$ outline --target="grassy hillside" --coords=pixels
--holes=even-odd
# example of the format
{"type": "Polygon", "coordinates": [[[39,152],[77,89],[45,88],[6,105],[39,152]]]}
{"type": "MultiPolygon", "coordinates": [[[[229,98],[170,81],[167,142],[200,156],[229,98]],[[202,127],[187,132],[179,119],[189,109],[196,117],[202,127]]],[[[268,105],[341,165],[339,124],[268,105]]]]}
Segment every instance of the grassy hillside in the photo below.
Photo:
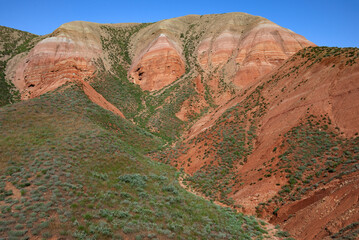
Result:
{"type": "Polygon", "coordinates": [[[66,85],[55,93],[47,94],[39,98],[6,106],[0,109],[0,153],[1,157],[0,168],[1,179],[0,194],[1,212],[0,237],[10,239],[38,237],[47,239],[53,237],[63,237],[69,239],[122,239],[128,237],[135,239],[241,239],[263,238],[264,226],[252,217],[234,213],[232,210],[219,207],[185,191],[178,185],[176,170],[170,166],[154,162],[145,157],[142,153],[153,150],[161,144],[158,138],[90,102],[77,85],[66,85]],[[141,147],[138,143],[141,138],[141,147]]]}

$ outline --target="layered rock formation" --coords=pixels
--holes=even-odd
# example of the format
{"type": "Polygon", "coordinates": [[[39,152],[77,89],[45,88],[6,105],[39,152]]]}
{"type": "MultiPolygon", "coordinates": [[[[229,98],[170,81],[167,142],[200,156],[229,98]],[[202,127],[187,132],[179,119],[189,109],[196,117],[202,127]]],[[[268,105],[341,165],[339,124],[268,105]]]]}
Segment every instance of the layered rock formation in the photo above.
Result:
{"type": "Polygon", "coordinates": [[[28,54],[15,64],[14,68],[7,72],[12,76],[14,85],[18,88],[22,96],[22,99],[26,99],[36,97],[49,91],[53,90],[67,82],[78,80],[83,80],[88,77],[92,76],[96,69],[92,61],[100,56],[102,52],[102,47],[98,33],[97,24],[82,22],[74,22],[63,25],[48,37],[38,43],[28,54]]]}
{"type": "Polygon", "coordinates": [[[207,70],[211,70],[220,68],[232,61],[234,63],[229,71],[234,75],[232,80],[235,85],[243,88],[253,83],[258,77],[262,76],[271,71],[278,66],[285,60],[299,50],[305,47],[315,45],[303,37],[277,25],[267,20],[260,20],[247,27],[247,24],[243,22],[235,27],[244,29],[235,31],[229,29],[222,32],[217,36],[206,38],[199,44],[198,51],[198,60],[203,69],[207,70]]]}
{"type": "Polygon", "coordinates": [[[129,73],[130,78],[134,83],[139,85],[144,90],[152,91],[161,89],[165,86],[170,84],[184,74],[185,70],[185,64],[180,53],[179,48],[176,44],[164,34],[160,34],[149,46],[138,58],[130,68],[129,73]]]}
{"type": "MultiPolygon", "coordinates": [[[[303,37],[277,25],[263,18],[241,13],[232,13],[221,15],[208,15],[202,16],[194,15],[161,21],[147,26],[130,38],[129,52],[132,59],[132,64],[128,70],[129,80],[139,85],[144,90],[154,91],[159,90],[172,83],[184,74],[186,68],[195,71],[200,71],[203,76],[207,76],[209,84],[213,90],[217,93],[218,77],[212,82],[210,75],[223,71],[227,82],[231,82],[241,88],[248,86],[256,79],[272,70],[295,52],[302,48],[313,44],[303,37]]],[[[82,22],[73,22],[63,25],[53,33],[41,41],[20,61],[16,58],[16,64],[8,72],[9,77],[22,94],[23,99],[35,97],[52,90],[73,79],[84,79],[93,75],[96,69],[92,61],[99,58],[104,59],[101,40],[101,24],[82,22]]],[[[122,25],[113,25],[120,28],[122,25]]]]}
{"type": "Polygon", "coordinates": [[[80,22],[72,22],[60,26],[57,30],[41,41],[26,55],[22,55],[15,57],[9,65],[8,75],[12,76],[12,80],[14,84],[20,92],[23,100],[36,97],[48,92],[54,90],[68,82],[76,82],[82,85],[84,92],[90,100],[102,107],[124,118],[122,112],[109,102],[101,95],[94,90],[85,80],[94,76],[96,69],[94,61],[102,56],[102,49],[99,25],[94,23],[80,22]]]}
{"type": "Polygon", "coordinates": [[[185,65],[192,70],[196,69],[195,66],[200,66],[198,70],[210,75],[223,69],[227,81],[232,82],[237,86],[242,88],[247,86],[261,76],[271,71],[294,53],[305,47],[315,45],[303,37],[287,29],[281,27],[263,18],[241,13],[232,13],[220,15],[206,15],[202,16],[194,15],[161,21],[153,24],[138,32],[131,40],[133,63],[129,71],[129,75],[134,83],[139,84],[143,90],[158,90],[178,79],[185,71],[185,65]]]}

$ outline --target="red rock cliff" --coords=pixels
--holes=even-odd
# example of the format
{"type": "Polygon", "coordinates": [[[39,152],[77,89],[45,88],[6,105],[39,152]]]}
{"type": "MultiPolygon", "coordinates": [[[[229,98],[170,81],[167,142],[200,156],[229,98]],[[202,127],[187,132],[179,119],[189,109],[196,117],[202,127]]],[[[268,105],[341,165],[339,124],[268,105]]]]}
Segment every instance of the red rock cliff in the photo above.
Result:
{"type": "Polygon", "coordinates": [[[174,45],[177,44],[173,42],[164,34],[160,34],[140,56],[134,63],[130,68],[129,75],[132,81],[140,86],[144,90],[150,90],[148,91],[158,90],[171,83],[180,77],[185,71],[185,64],[178,50],[177,49],[179,48],[174,45]]]}
{"type": "Polygon", "coordinates": [[[91,60],[99,57],[102,52],[102,48],[99,37],[96,34],[96,24],[81,22],[73,22],[63,25],[48,37],[39,42],[17,65],[14,75],[13,81],[15,85],[20,91],[22,99],[26,99],[36,97],[49,91],[53,90],[67,82],[75,80],[83,80],[87,77],[92,76],[96,69],[91,60]]]}
{"type": "Polygon", "coordinates": [[[285,60],[299,50],[305,47],[315,45],[303,37],[287,29],[281,27],[267,20],[263,20],[249,27],[244,26],[242,31],[225,30],[216,37],[210,37],[206,38],[199,44],[197,53],[199,62],[203,69],[207,71],[222,67],[232,60],[234,63],[232,69],[235,73],[232,80],[234,84],[241,87],[245,87],[254,82],[258,78],[268,73],[281,64],[285,60]]]}

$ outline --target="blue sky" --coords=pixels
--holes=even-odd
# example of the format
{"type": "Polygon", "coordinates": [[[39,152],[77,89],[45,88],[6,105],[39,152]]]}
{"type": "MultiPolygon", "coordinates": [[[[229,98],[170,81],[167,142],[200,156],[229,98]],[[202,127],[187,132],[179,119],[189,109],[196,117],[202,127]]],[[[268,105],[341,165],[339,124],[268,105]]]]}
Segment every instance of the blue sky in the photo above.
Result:
{"type": "Polygon", "coordinates": [[[171,1],[159,0],[136,1],[130,0],[93,1],[89,0],[63,0],[59,1],[43,0],[14,0],[10,1],[0,0],[0,6],[2,10],[0,16],[0,25],[14,28],[42,35],[52,32],[63,23],[79,20],[103,23],[138,22],[153,22],[165,19],[192,14],[205,14],[235,12],[243,12],[264,17],[305,37],[316,44],[322,46],[355,47],[359,47],[359,0],[308,0],[294,1],[286,0],[282,1],[276,0],[202,0],[198,1],[192,0],[171,1]]]}

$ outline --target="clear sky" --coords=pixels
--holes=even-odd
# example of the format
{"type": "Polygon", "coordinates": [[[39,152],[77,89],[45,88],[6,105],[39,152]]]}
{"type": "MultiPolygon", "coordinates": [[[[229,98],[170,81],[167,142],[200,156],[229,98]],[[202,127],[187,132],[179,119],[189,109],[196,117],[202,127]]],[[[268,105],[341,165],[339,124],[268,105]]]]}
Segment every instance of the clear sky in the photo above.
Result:
{"type": "Polygon", "coordinates": [[[164,0],[125,0],[96,1],[86,0],[62,0],[58,1],[46,0],[0,0],[0,25],[18,29],[41,35],[50,33],[64,23],[77,20],[105,23],[138,22],[153,22],[165,19],[192,14],[200,15],[217,13],[238,12],[243,12],[264,17],[284,27],[304,36],[309,40],[320,46],[359,47],[359,0],[301,0],[297,1],[289,0],[202,0],[182,0],[178,1],[164,0]]]}

